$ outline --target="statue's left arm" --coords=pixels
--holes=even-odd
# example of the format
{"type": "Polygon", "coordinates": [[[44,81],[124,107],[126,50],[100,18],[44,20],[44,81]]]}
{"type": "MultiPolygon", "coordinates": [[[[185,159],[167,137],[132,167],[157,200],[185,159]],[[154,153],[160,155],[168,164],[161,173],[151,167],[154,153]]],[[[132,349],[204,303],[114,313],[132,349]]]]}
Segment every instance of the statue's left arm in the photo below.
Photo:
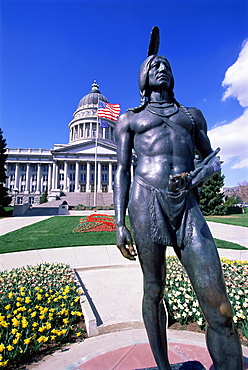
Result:
{"type": "Polygon", "coordinates": [[[194,119],[195,124],[194,135],[195,149],[200,155],[202,159],[202,163],[195,170],[190,173],[191,181],[191,187],[200,186],[221,169],[221,163],[219,158],[217,154],[219,150],[214,151],[211,147],[210,141],[207,134],[207,126],[206,121],[201,111],[193,108],[189,110],[194,119]]]}

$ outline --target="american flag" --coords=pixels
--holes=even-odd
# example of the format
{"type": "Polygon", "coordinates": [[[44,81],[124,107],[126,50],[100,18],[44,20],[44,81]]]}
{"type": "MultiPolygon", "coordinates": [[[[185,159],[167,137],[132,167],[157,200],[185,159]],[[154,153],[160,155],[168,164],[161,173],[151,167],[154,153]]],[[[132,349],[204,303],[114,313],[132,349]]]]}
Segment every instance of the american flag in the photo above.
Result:
{"type": "Polygon", "coordinates": [[[99,101],[98,108],[98,117],[99,117],[112,120],[115,121],[117,121],[120,113],[120,105],[118,104],[113,104],[107,103],[103,101],[99,101]]]}

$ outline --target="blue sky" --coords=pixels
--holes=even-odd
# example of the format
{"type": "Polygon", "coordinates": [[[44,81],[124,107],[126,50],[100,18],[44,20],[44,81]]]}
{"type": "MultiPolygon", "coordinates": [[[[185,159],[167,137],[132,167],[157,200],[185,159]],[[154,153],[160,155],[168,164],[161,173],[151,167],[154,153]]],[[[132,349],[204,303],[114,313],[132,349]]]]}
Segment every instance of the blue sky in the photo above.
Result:
{"type": "Polygon", "coordinates": [[[139,105],[139,92],[137,82],[137,75],[141,62],[145,59],[151,28],[155,25],[159,26],[161,34],[160,54],[166,56],[170,61],[175,79],[175,95],[178,101],[188,107],[193,106],[201,109],[206,118],[213,148],[220,145],[226,186],[233,186],[248,179],[248,155],[247,151],[248,123],[248,43],[245,42],[248,37],[248,1],[213,1],[155,1],[61,1],[35,0],[23,1],[1,0],[1,109],[0,124],[9,148],[52,148],[55,143],[68,143],[69,139],[68,125],[81,98],[90,91],[94,79],[96,79],[102,93],[112,103],[120,103],[122,112],[128,108],[139,105]]]}

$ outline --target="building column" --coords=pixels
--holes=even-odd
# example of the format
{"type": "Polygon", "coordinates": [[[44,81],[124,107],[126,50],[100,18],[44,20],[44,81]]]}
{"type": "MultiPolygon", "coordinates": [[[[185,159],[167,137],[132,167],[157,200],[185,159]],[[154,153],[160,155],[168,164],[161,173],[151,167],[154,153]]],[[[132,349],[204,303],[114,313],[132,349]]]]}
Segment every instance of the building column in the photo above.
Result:
{"type": "Polygon", "coordinates": [[[75,192],[79,192],[80,191],[79,186],[79,161],[76,161],[75,174],[75,192]]]}
{"type": "Polygon", "coordinates": [[[87,162],[87,166],[86,181],[86,192],[90,192],[90,162],[87,162]]]}
{"type": "Polygon", "coordinates": [[[6,162],[5,165],[6,175],[7,177],[5,181],[4,186],[8,188],[8,190],[10,186],[9,171],[9,166],[6,162]]]}
{"type": "Polygon", "coordinates": [[[56,171],[55,169],[55,189],[58,189],[58,162],[56,162],[55,167],[56,171]]]}
{"type": "Polygon", "coordinates": [[[57,189],[58,185],[58,166],[57,162],[53,162],[52,178],[52,189],[57,189]]]}
{"type": "Polygon", "coordinates": [[[108,192],[111,193],[113,192],[112,181],[112,162],[109,162],[109,181],[108,188],[108,192]]]}
{"type": "Polygon", "coordinates": [[[29,193],[30,191],[30,163],[27,163],[26,168],[26,178],[25,189],[25,193],[29,193]]]}
{"type": "Polygon", "coordinates": [[[15,172],[15,176],[14,189],[16,189],[20,190],[19,187],[19,163],[16,163],[15,172]]]}
{"type": "MultiPolygon", "coordinates": [[[[97,179],[98,177],[97,182],[97,192],[102,192],[102,188],[101,173],[101,162],[98,162],[98,174],[97,179]]],[[[96,182],[96,179],[95,180],[96,182]]]]}
{"type": "Polygon", "coordinates": [[[36,192],[39,193],[40,193],[41,188],[40,184],[41,186],[41,163],[38,163],[37,175],[36,188],[36,192]]]}
{"type": "Polygon", "coordinates": [[[49,163],[48,172],[48,183],[47,188],[48,186],[48,193],[51,189],[52,175],[52,165],[53,164],[49,163]]]}
{"type": "Polygon", "coordinates": [[[68,190],[68,162],[66,159],[64,162],[64,191],[67,192],[68,190]]]}

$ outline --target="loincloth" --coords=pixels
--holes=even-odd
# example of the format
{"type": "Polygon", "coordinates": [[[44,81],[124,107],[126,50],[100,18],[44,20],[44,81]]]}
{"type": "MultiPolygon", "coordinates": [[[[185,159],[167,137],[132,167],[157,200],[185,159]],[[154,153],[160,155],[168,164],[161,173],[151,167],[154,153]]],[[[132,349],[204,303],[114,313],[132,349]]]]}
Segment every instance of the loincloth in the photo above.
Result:
{"type": "Polygon", "coordinates": [[[191,190],[185,190],[175,193],[155,188],[147,184],[141,179],[139,177],[135,177],[135,182],[149,190],[150,194],[149,199],[149,206],[151,230],[151,237],[154,242],[161,245],[170,246],[176,246],[183,248],[189,244],[192,240],[193,228],[192,209],[196,202],[194,195],[191,190]]]}

